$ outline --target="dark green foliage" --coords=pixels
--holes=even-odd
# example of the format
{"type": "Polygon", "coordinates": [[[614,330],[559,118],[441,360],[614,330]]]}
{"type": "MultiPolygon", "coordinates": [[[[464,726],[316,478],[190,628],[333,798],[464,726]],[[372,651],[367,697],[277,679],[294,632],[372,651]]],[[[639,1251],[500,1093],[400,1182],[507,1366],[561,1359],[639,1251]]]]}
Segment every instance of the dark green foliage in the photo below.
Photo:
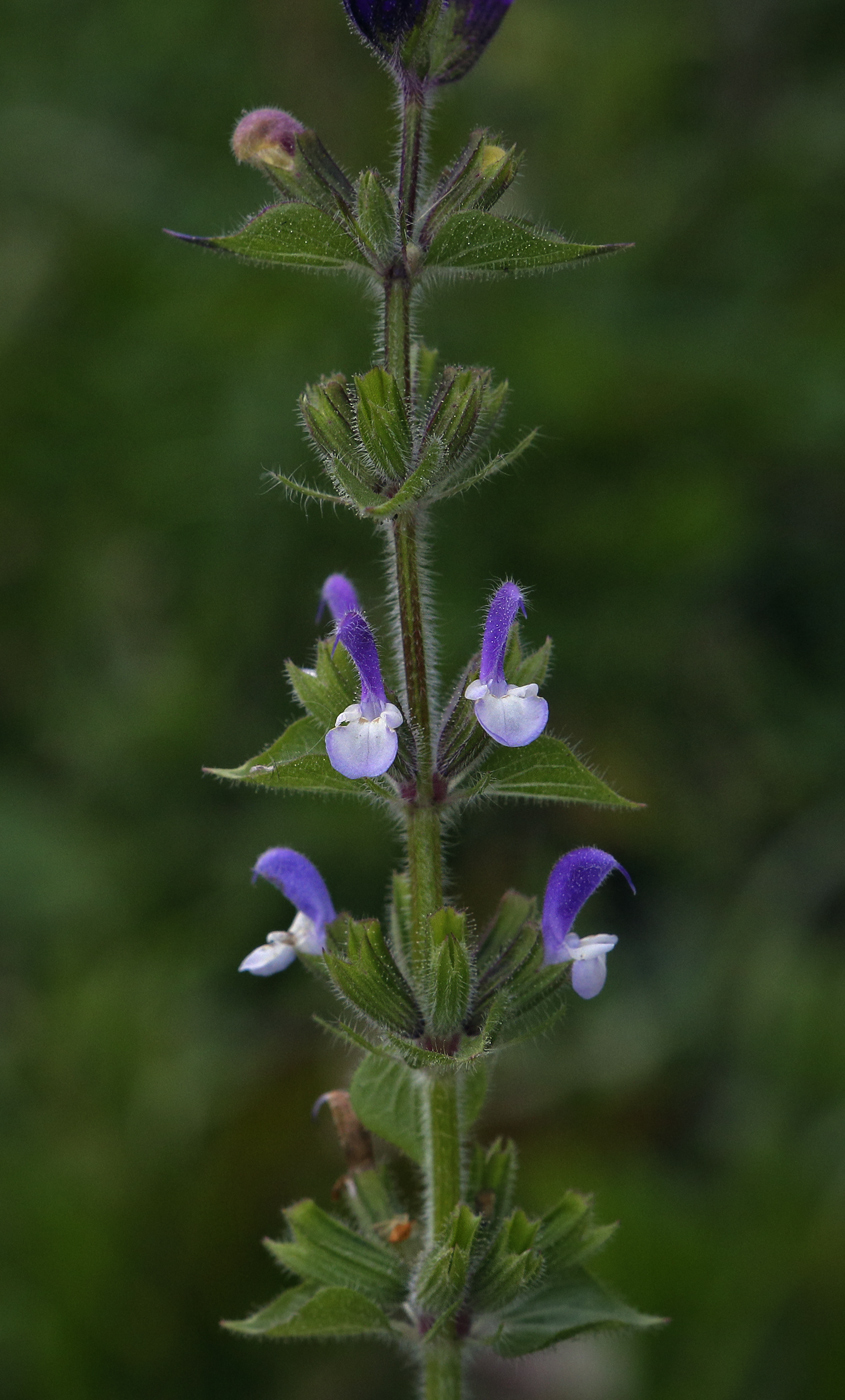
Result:
{"type": "Polygon", "coordinates": [[[414,1289],[416,1301],[423,1310],[439,1314],[447,1314],[461,1303],[468,1280],[473,1247],[481,1220],[465,1205],[459,1205],[455,1210],[440,1236],[420,1262],[415,1279],[414,1289]]]}
{"type": "Polygon", "coordinates": [[[292,203],[275,206],[254,216],[236,233],[209,237],[175,234],[178,238],[237,256],[247,261],[283,267],[296,267],[327,271],[349,270],[368,266],[367,259],[356,243],[331,214],[310,205],[292,203]]]}
{"type": "Polygon", "coordinates": [[[630,245],[582,245],[567,241],[561,235],[541,230],[523,220],[506,218],[480,211],[456,213],[447,219],[434,238],[427,255],[427,266],[434,270],[455,275],[497,276],[534,273],[562,266],[569,263],[618,251],[630,245]]]}
{"type": "Polygon", "coordinates": [[[331,977],[342,996],[376,1025],[412,1038],[420,1034],[423,1028],[422,1016],[412,992],[395,963],[377,920],[357,922],[343,916],[330,930],[329,950],[325,955],[325,962],[331,977]]]}
{"type": "Polygon", "coordinates": [[[602,1285],[581,1269],[573,1269],[569,1275],[527,1291],[497,1313],[491,1321],[498,1320],[498,1326],[489,1339],[491,1346],[502,1356],[515,1357],[548,1347],[567,1338],[592,1330],[623,1326],[636,1329],[646,1329],[661,1325],[664,1319],[643,1315],[610,1295],[602,1285]]]}
{"type": "Polygon", "coordinates": [[[488,796],[493,796],[567,802],[582,802],[633,809],[638,805],[617,794],[582,762],[563,741],[544,733],[525,749],[508,749],[495,745],[485,754],[480,771],[474,780],[488,796]]]}
{"type": "Polygon", "coordinates": [[[389,1306],[399,1303],[407,1290],[407,1275],[401,1260],[387,1245],[378,1245],[366,1239],[335,1217],[329,1215],[311,1200],[305,1200],[286,1210],[284,1214],[292,1236],[290,1241],[264,1241],[273,1258],[286,1269],[310,1283],[355,1289],[380,1305],[389,1306]]]}
{"type": "Polygon", "coordinates": [[[388,1333],[391,1325],[382,1309],[356,1289],[335,1286],[322,1288],[312,1284],[304,1284],[284,1292],[273,1302],[243,1321],[224,1323],[228,1330],[242,1335],[275,1340],[288,1339],[292,1340],[337,1338],[388,1333]]]}
{"type": "Polygon", "coordinates": [[[363,1060],[354,1074],[350,1089],[352,1105],[357,1115],[368,1129],[391,1142],[418,1163],[422,1160],[424,1149],[418,1084],[412,1071],[406,1066],[393,1061],[370,1055],[363,1060]]]}
{"type": "Polygon", "coordinates": [[[466,939],[466,916],[450,908],[445,908],[429,918],[428,937],[423,964],[419,971],[419,980],[424,992],[424,1012],[427,1024],[435,1037],[450,1037],[461,1031],[468,1013],[472,988],[472,969],[466,939]]]}
{"type": "Polygon", "coordinates": [[[359,179],[357,187],[357,222],[363,239],[380,260],[388,259],[394,247],[396,235],[394,206],[378,172],[370,170],[363,173],[359,179]]]}

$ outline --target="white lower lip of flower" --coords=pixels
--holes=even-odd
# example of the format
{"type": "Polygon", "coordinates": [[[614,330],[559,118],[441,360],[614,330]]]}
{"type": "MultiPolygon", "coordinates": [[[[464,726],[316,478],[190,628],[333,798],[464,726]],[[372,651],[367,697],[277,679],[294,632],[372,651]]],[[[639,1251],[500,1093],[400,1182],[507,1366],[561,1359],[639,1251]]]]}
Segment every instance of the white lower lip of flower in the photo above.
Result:
{"type": "Polygon", "coordinates": [[[564,941],[564,946],[557,961],[562,962],[572,961],[572,985],[575,992],[584,999],[590,999],[598,994],[605,984],[607,972],[606,961],[607,953],[615,947],[618,941],[616,936],[603,934],[590,936],[583,939],[574,934],[568,934],[564,941]]]}
{"type": "Polygon", "coordinates": [[[253,950],[241,963],[238,970],[251,972],[255,975],[267,976],[283,970],[294,960],[297,952],[318,956],[322,951],[322,943],[314,921],[298,910],[289,931],[269,933],[266,943],[253,950]]]}
{"type": "Polygon", "coordinates": [[[395,760],[398,749],[398,740],[394,731],[404,722],[401,711],[392,703],[385,703],[378,715],[370,719],[364,715],[360,704],[349,705],[337,718],[334,729],[326,735],[326,748],[332,766],[344,776],[354,779],[379,776],[387,771],[395,760]]]}
{"type": "Polygon", "coordinates": [[[497,696],[491,686],[479,680],[471,683],[465,691],[466,698],[473,702],[476,717],[480,725],[494,740],[507,747],[521,747],[530,744],[543,732],[548,721],[548,704],[538,694],[538,686],[534,683],[520,687],[509,684],[503,694],[497,696]]]}

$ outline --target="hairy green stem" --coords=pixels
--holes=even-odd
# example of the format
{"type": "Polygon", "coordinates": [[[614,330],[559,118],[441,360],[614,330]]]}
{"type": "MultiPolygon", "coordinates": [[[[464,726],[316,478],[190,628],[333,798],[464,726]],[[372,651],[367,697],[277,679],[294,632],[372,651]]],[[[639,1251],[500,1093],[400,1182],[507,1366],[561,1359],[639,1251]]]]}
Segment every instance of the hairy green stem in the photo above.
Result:
{"type": "MultiPolygon", "coordinates": [[[[443,905],[441,834],[442,818],[433,785],[434,760],[427,649],[417,519],[412,511],[395,517],[391,534],[398,606],[406,720],[414,735],[417,769],[415,790],[404,803],[415,948],[422,953],[428,931],[428,918],[443,905]]],[[[422,92],[405,89],[399,166],[397,215],[400,252],[384,280],[384,364],[402,387],[409,413],[413,410],[410,360],[413,271],[407,248],[413,234],[424,136],[425,104],[422,92]]],[[[462,1148],[456,1077],[452,1075],[425,1077],[426,1192],[427,1198],[426,1243],[430,1247],[461,1199],[462,1148]]],[[[462,1400],[462,1349],[451,1326],[422,1350],[424,1400],[462,1400]]]]}
{"type": "Polygon", "coordinates": [[[423,1396],[425,1400],[459,1400],[462,1393],[462,1348],[460,1343],[454,1340],[439,1339],[426,1347],[423,1396]]]}
{"type": "Polygon", "coordinates": [[[425,1123],[426,1139],[426,1154],[425,1165],[429,1195],[427,1218],[427,1243],[429,1247],[448,1221],[462,1194],[461,1167],[461,1139],[456,1075],[450,1073],[442,1076],[428,1076],[425,1087],[426,1101],[425,1123]]]}

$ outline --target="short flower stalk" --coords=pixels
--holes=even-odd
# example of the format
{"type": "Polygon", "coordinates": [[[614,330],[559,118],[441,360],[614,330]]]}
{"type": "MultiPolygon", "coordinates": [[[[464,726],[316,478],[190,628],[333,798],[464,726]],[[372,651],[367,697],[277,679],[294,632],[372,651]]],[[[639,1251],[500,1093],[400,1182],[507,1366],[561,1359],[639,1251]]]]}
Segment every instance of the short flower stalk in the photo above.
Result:
{"type": "Polygon", "coordinates": [[[353,580],[335,571],[321,585],[316,622],[332,632],[317,643],[314,665],[286,664],[293,694],[303,712],[267,750],[219,777],[272,790],[344,795],[391,808],[404,832],[404,865],[394,873],[385,922],[337,912],[334,893],[306,854],[274,846],[257,859],[252,879],[270,882],[293,908],[288,925],[245,955],[239,970],[267,979],[298,961],[320,977],[340,1002],[340,1016],[327,1027],[360,1057],[349,1086],[325,1092],[346,1161],[332,1211],[308,1199],[285,1211],[286,1236],[267,1245],[288,1278],[280,1297],[241,1323],[226,1324],[243,1335],[284,1339],[365,1336],[414,1348],[425,1400],[462,1400],[468,1356],[482,1347],[515,1357],[596,1327],[648,1328],[655,1323],[613,1297],[585,1266],[610,1233],[594,1222],[590,1198],[571,1190],[536,1220],[514,1207],[516,1160],[512,1142],[477,1143],[474,1129],[495,1055],[557,1023],[573,996],[589,1002],[603,990],[616,934],[576,934],[575,919],[613,871],[632,881],[614,856],[590,846],[560,856],[550,873],[540,914],[534,898],[507,890],[490,925],[480,930],[443,879],[444,824],[487,798],[583,802],[621,811],[635,807],[595,774],[552,731],[544,687],[552,643],[526,651],[520,629],[528,608],[523,587],[505,579],[490,597],[481,642],[443,705],[433,682],[431,593],[421,559],[439,504],[505,471],[530,442],[490,455],[508,391],[485,370],[446,365],[415,334],[413,314],[419,291],[442,276],[477,277],[541,271],[615,251],[623,245],[579,245],[495,209],[520,167],[515,150],[477,131],[460,157],[430,183],[422,166],[432,94],[472,69],[506,18],[510,0],[343,0],[350,25],[397,83],[403,120],[393,179],[371,170],[352,180],[313,132],[289,114],[265,107],[240,119],[233,140],[234,154],[269,179],[277,201],[235,233],[212,238],[177,235],[252,262],[348,271],[367,278],[383,300],[382,334],[373,367],[350,379],[340,373],[305,388],[299,408],[325,478],[316,484],[278,475],[289,495],[341,505],[378,530],[388,551],[394,649],[378,636],[353,580]],[[388,1154],[404,1152],[420,1175],[424,1214],[414,1221],[389,1168],[388,1154]]]}

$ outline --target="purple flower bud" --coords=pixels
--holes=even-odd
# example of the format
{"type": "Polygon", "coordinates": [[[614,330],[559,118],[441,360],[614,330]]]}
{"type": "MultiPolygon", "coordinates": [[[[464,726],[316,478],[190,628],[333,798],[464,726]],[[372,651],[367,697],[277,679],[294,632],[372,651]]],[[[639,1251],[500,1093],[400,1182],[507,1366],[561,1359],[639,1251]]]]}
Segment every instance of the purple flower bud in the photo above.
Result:
{"type": "Polygon", "coordinates": [[[335,572],[326,579],[321,592],[321,600],[316,620],[319,622],[327,607],[336,625],[342,621],[346,613],[359,610],[359,602],[355,588],[345,575],[335,572]]]}
{"type": "Polygon", "coordinates": [[[466,75],[479,59],[497,31],[513,0],[445,0],[445,7],[451,13],[453,42],[452,52],[437,77],[438,84],[455,81],[466,75]]]}
{"type": "Polygon", "coordinates": [[[398,749],[398,740],[395,731],[403,722],[401,711],[386,699],[375,640],[364,616],[358,610],[345,613],[336,630],[336,642],[344,645],[355,663],[361,682],[361,697],[359,703],[347,707],[337,718],[334,728],[327,733],[325,742],[329,759],[335,770],[350,778],[376,777],[386,772],[394,762],[398,749]]]}
{"type": "Polygon", "coordinates": [[[586,1000],[594,997],[603,987],[606,977],[606,955],[618,942],[617,936],[601,934],[580,939],[572,930],[572,926],[583,905],[614,869],[620,871],[635,894],[635,889],[628,873],[611,855],[595,848],[578,848],[561,857],[552,869],[547,886],[543,905],[542,928],[546,964],[555,964],[572,961],[572,985],[577,994],[586,1000]]]}
{"type": "Polygon", "coordinates": [[[471,683],[465,691],[466,698],[473,702],[476,718],[483,729],[496,741],[507,747],[522,747],[534,741],[545,728],[548,720],[548,706],[546,701],[538,696],[538,686],[534,683],[524,686],[509,685],[504,674],[504,660],[510,629],[519,613],[525,615],[525,599],[516,583],[506,582],[497,591],[490,603],[484,632],[479,680],[471,683]]]}
{"type": "Polygon", "coordinates": [[[413,29],[427,8],[428,0],[344,0],[344,6],[351,21],[367,42],[383,53],[398,39],[413,29]]]}
{"type": "Polygon", "coordinates": [[[325,928],[336,916],[329,892],[316,867],[304,856],[290,848],[271,848],[258,859],[253,871],[253,882],[260,876],[276,886],[297,909],[297,913],[288,931],[271,933],[266,943],[253,950],[240,964],[239,971],[248,971],[256,975],[267,976],[282,970],[292,962],[297,951],[318,956],[325,947],[325,928]]]}
{"type": "Polygon", "coordinates": [[[249,163],[257,167],[269,166],[290,172],[294,169],[297,135],[305,130],[302,124],[289,114],[275,108],[261,108],[245,114],[237,124],[231,140],[232,149],[237,161],[249,163]]]}

